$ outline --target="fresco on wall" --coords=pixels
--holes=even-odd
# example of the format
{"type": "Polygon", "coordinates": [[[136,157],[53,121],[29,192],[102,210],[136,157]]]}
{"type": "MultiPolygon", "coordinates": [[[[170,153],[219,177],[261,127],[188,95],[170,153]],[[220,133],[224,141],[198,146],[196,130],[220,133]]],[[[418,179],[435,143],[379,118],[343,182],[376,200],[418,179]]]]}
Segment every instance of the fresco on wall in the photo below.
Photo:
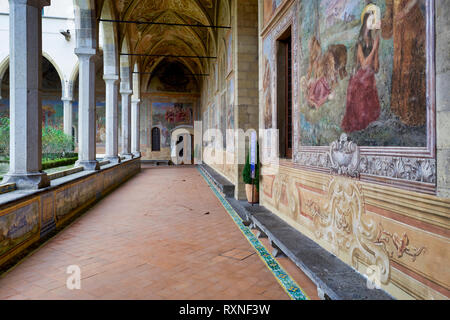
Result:
{"type": "Polygon", "coordinates": [[[193,105],[190,103],[161,103],[157,102],[152,104],[152,126],[161,128],[161,148],[170,148],[170,132],[179,126],[186,125],[193,126],[193,105]]]}
{"type": "Polygon", "coordinates": [[[426,147],[426,41],[425,0],[378,0],[370,1],[356,0],[321,0],[303,2],[301,16],[303,37],[301,43],[304,58],[301,62],[300,69],[303,76],[301,80],[301,146],[327,146],[344,132],[359,145],[378,146],[426,147]]]}
{"type": "Polygon", "coordinates": [[[215,107],[215,104],[212,104],[210,107],[210,129],[217,129],[217,111],[215,107]]]}
{"type": "Polygon", "coordinates": [[[97,102],[96,109],[96,142],[99,143],[106,143],[106,113],[105,115],[106,110],[106,106],[104,102],[97,102]]]}
{"type": "MultiPolygon", "coordinates": [[[[208,118],[209,114],[209,110],[208,109],[203,112],[203,122],[202,120],[203,136],[208,129],[208,124],[209,122],[208,118]]],[[[204,147],[206,147],[208,145],[206,141],[204,139],[202,142],[204,147]]]]}
{"type": "Polygon", "coordinates": [[[37,233],[39,229],[39,210],[38,212],[39,205],[37,201],[33,201],[33,202],[15,210],[8,214],[0,216],[0,256],[9,250],[22,243],[37,233]]]}
{"type": "Polygon", "coordinates": [[[226,118],[227,124],[227,129],[233,129],[235,128],[234,105],[234,79],[230,79],[228,83],[228,95],[227,100],[228,98],[227,108],[226,113],[227,111],[227,120],[226,118]]]}
{"type": "Polygon", "coordinates": [[[270,19],[276,11],[280,5],[285,1],[283,0],[264,0],[264,23],[266,24],[270,19]]]}
{"type": "Polygon", "coordinates": [[[226,93],[223,93],[221,97],[221,101],[220,120],[220,130],[222,134],[223,144],[224,150],[226,147],[226,137],[227,123],[227,119],[228,115],[227,113],[228,109],[226,101],[226,93]]]}
{"type": "Polygon", "coordinates": [[[266,129],[272,128],[272,110],[273,112],[272,103],[273,99],[272,94],[272,84],[273,78],[272,76],[274,68],[274,63],[272,57],[273,52],[272,41],[272,36],[269,35],[264,39],[263,44],[263,66],[264,70],[263,79],[263,95],[264,117],[264,125],[266,129]]]}
{"type": "MultiPolygon", "coordinates": [[[[63,106],[63,102],[59,100],[42,100],[43,122],[43,126],[48,127],[52,127],[62,129],[63,127],[63,114],[64,110],[63,106]]],[[[9,99],[0,99],[0,117],[9,117],[9,99]]]]}
{"type": "MultiPolygon", "coordinates": [[[[232,78],[228,81],[227,92],[226,115],[226,129],[229,130],[234,130],[235,128],[234,102],[234,79],[232,78]]],[[[234,151],[234,139],[233,132],[235,131],[227,131],[227,136],[226,138],[229,142],[226,147],[229,153],[235,152],[234,151]]]]}

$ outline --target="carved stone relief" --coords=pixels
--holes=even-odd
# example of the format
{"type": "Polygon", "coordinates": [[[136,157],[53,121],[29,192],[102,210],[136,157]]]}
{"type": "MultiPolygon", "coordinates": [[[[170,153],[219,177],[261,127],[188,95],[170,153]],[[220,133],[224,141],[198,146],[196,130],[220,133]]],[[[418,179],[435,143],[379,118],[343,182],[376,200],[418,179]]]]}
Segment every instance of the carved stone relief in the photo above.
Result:
{"type": "Polygon", "coordinates": [[[352,142],[343,134],[340,139],[331,144],[329,153],[319,152],[299,152],[294,155],[294,162],[301,165],[313,168],[329,170],[333,173],[357,178],[362,174],[408,181],[415,182],[432,183],[436,183],[436,159],[430,159],[403,157],[385,156],[365,155],[361,154],[358,146],[352,142]]]}
{"type": "Polygon", "coordinates": [[[360,155],[359,148],[354,142],[350,141],[345,133],[343,133],[339,140],[335,141],[331,144],[330,149],[329,156],[331,164],[331,171],[340,175],[344,175],[352,177],[359,177],[359,173],[360,155]]]}

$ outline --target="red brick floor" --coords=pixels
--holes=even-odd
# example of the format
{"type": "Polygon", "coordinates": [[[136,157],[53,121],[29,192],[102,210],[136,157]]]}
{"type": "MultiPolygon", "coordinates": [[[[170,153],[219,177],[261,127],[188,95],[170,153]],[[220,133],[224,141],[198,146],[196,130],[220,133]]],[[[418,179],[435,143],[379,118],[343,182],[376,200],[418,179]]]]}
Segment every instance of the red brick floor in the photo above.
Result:
{"type": "MultiPolygon", "coordinates": [[[[194,167],[177,168],[144,168],[141,173],[110,195],[0,278],[0,299],[202,299],[290,299],[285,292],[245,238],[198,172],[194,167]],[[78,265],[81,269],[81,290],[66,289],[67,269],[69,265],[78,265]]],[[[316,287],[288,258],[279,258],[279,262],[291,275],[312,299],[317,299],[316,287]]]]}

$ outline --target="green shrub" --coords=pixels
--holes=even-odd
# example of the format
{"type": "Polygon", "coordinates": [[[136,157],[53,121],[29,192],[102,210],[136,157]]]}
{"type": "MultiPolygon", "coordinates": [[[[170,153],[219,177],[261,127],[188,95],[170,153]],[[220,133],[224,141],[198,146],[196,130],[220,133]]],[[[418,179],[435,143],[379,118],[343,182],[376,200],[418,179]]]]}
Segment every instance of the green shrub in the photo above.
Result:
{"type": "Polygon", "coordinates": [[[46,161],[42,163],[42,170],[45,170],[59,167],[72,165],[73,164],[78,160],[78,157],[75,157],[71,158],[67,158],[55,160],[46,161]]]}
{"type": "MultiPolygon", "coordinates": [[[[65,158],[73,158],[78,156],[73,151],[74,147],[72,138],[64,133],[63,130],[51,127],[46,127],[42,129],[42,145],[43,161],[65,158]]],[[[10,119],[6,116],[0,114],[0,159],[9,160],[10,150],[10,119]]]]}
{"type": "MultiPolygon", "coordinates": [[[[245,184],[252,184],[251,170],[250,159],[250,153],[248,153],[246,158],[246,162],[243,171],[243,180],[245,184]]],[[[257,191],[259,192],[259,181],[260,171],[259,150],[259,144],[257,144],[257,160],[255,172],[255,176],[254,183],[256,186],[257,191]]]]}
{"type": "Polygon", "coordinates": [[[42,153],[45,155],[55,155],[53,159],[64,157],[66,153],[73,152],[73,145],[72,138],[64,133],[63,130],[57,129],[49,126],[42,129],[42,153]]]}
{"type": "Polygon", "coordinates": [[[8,117],[2,116],[0,118],[0,157],[5,157],[3,158],[9,157],[10,147],[10,121],[8,117]]]}

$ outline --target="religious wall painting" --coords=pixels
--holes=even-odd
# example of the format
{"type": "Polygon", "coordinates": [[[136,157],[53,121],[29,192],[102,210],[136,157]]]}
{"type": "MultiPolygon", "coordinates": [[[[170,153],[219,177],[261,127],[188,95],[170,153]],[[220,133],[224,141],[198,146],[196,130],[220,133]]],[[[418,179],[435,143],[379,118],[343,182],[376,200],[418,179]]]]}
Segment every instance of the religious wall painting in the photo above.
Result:
{"type": "MultiPolygon", "coordinates": [[[[63,115],[64,111],[63,102],[60,100],[46,99],[42,99],[42,112],[43,114],[42,119],[43,123],[43,127],[50,127],[59,129],[63,129],[63,115]]],[[[0,117],[9,117],[9,112],[10,104],[9,99],[0,99],[0,117]]]]}
{"type": "Polygon", "coordinates": [[[63,102],[59,100],[42,100],[43,122],[43,126],[47,127],[60,128],[62,129],[63,125],[63,112],[64,114],[63,102]]]}
{"type": "Polygon", "coordinates": [[[3,212],[0,218],[0,256],[29,239],[39,231],[39,202],[34,200],[12,210],[5,210],[10,212],[5,214],[3,212]]]}
{"type": "Polygon", "coordinates": [[[360,0],[323,0],[304,2],[301,11],[302,31],[304,35],[301,42],[303,57],[300,67],[302,76],[300,83],[302,97],[300,108],[301,146],[327,146],[343,133],[348,134],[349,138],[362,146],[427,147],[426,58],[425,42],[426,38],[426,11],[425,0],[378,0],[369,2],[360,0]]]}
{"type": "Polygon", "coordinates": [[[234,80],[232,77],[228,82],[227,90],[226,109],[226,130],[227,128],[226,136],[227,141],[228,139],[227,148],[227,152],[234,153],[234,132],[235,126],[234,103],[234,80]]]}
{"type": "Polygon", "coordinates": [[[98,143],[102,143],[102,144],[106,143],[106,104],[103,102],[97,102],[96,107],[96,142],[98,143]]]}
{"type": "Polygon", "coordinates": [[[225,149],[227,144],[226,142],[227,118],[228,114],[227,113],[228,109],[226,101],[226,92],[225,92],[220,96],[221,101],[220,106],[221,111],[220,114],[220,129],[222,136],[224,149],[225,149]]]}
{"type": "Polygon", "coordinates": [[[263,75],[263,94],[264,126],[267,129],[273,128],[272,127],[273,99],[274,99],[272,89],[274,66],[274,64],[272,56],[273,52],[272,36],[270,35],[263,40],[263,75]]]}
{"type": "Polygon", "coordinates": [[[190,103],[175,103],[158,102],[154,102],[152,105],[152,126],[160,128],[161,140],[161,148],[170,148],[170,133],[176,128],[180,126],[186,125],[191,126],[193,125],[193,105],[190,103]]]}
{"type": "Polygon", "coordinates": [[[227,120],[226,118],[227,124],[227,129],[234,129],[235,127],[234,105],[234,79],[230,79],[228,82],[227,107],[226,114],[227,112],[227,120]]]}
{"type": "Polygon", "coordinates": [[[209,109],[207,108],[203,113],[203,121],[202,123],[203,133],[202,137],[203,141],[203,146],[206,147],[208,145],[206,141],[203,138],[203,137],[205,133],[209,128],[209,109]]]}

